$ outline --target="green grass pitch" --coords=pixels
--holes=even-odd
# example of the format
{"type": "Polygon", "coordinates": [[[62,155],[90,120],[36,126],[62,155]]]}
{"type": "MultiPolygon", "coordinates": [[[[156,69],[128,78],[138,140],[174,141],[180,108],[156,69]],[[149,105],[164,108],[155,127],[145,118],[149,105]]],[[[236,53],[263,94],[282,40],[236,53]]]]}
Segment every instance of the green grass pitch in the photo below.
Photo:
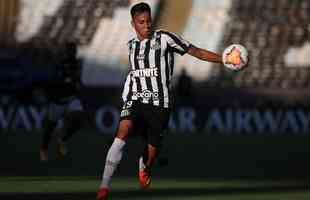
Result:
{"type": "MultiPolygon", "coordinates": [[[[116,177],[112,183],[112,187],[109,199],[113,200],[134,199],[140,200],[144,199],[153,200],[227,200],[306,200],[310,199],[310,183],[298,181],[287,181],[283,180],[279,181],[265,180],[209,180],[205,179],[201,180],[195,179],[166,179],[154,178],[152,184],[152,188],[147,191],[140,190],[136,178],[126,178],[116,177]]],[[[0,177],[0,199],[27,199],[31,200],[38,199],[80,199],[86,200],[95,199],[96,191],[100,182],[97,177],[0,177]]]]}

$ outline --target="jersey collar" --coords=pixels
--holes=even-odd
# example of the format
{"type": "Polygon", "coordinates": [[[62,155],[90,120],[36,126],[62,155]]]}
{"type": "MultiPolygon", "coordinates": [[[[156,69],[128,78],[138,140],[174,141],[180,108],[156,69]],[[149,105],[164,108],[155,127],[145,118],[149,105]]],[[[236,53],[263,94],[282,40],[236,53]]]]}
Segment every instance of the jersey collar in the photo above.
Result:
{"type": "Polygon", "coordinates": [[[135,37],[133,39],[134,42],[143,42],[148,40],[154,38],[155,34],[155,32],[154,30],[151,34],[151,37],[149,38],[147,38],[141,41],[138,39],[137,35],[135,35],[135,37]]]}

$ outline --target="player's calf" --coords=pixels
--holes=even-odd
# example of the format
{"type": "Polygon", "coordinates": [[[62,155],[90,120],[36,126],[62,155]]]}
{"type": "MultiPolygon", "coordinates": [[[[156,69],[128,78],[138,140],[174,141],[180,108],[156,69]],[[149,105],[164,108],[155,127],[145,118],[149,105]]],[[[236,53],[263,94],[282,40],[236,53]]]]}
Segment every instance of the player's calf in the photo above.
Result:
{"type": "Polygon", "coordinates": [[[48,160],[48,150],[46,149],[42,149],[41,147],[40,152],[40,161],[43,162],[47,162],[48,160]]]}

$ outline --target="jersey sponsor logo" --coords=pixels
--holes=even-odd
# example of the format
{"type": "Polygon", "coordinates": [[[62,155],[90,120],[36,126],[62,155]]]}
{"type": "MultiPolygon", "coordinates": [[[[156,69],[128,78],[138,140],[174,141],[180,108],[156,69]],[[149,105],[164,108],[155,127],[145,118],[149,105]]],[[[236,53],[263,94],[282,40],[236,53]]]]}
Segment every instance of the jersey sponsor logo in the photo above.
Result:
{"type": "Polygon", "coordinates": [[[158,43],[160,42],[155,42],[155,43],[151,45],[151,49],[153,50],[157,50],[161,48],[160,44],[158,43]]]}
{"type": "Polygon", "coordinates": [[[121,117],[125,117],[129,116],[131,112],[130,111],[131,106],[132,108],[133,102],[132,101],[129,101],[125,102],[122,108],[121,114],[120,115],[121,117]]]}
{"type": "Polygon", "coordinates": [[[140,98],[144,98],[142,99],[148,100],[153,99],[153,101],[159,100],[159,93],[157,92],[152,92],[148,90],[144,90],[141,92],[135,92],[133,93],[133,97],[140,98]]]}
{"type": "Polygon", "coordinates": [[[128,109],[132,107],[133,103],[133,101],[128,101],[126,102],[125,102],[122,108],[124,111],[124,109],[128,109]]]}
{"type": "Polygon", "coordinates": [[[122,117],[126,117],[130,115],[130,110],[128,109],[124,109],[123,111],[122,109],[120,116],[122,117]]]}
{"type": "Polygon", "coordinates": [[[141,69],[132,71],[131,73],[133,77],[157,77],[158,75],[158,69],[156,68],[148,68],[146,69],[141,69]]]}
{"type": "Polygon", "coordinates": [[[145,59],[145,55],[143,54],[139,54],[139,56],[138,54],[136,58],[139,60],[144,60],[145,59]]]}

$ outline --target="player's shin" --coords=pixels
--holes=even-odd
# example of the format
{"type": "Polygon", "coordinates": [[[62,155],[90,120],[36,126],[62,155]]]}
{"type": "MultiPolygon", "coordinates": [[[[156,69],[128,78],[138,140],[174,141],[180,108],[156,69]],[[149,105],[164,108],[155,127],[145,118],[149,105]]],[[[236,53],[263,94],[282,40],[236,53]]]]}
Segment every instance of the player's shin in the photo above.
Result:
{"type": "Polygon", "coordinates": [[[147,167],[151,167],[154,163],[157,155],[157,148],[154,146],[150,144],[148,144],[148,150],[147,159],[145,163],[147,167]]]}
{"type": "Polygon", "coordinates": [[[105,167],[104,170],[101,183],[100,186],[100,188],[109,188],[110,186],[111,179],[118,165],[121,160],[123,152],[123,148],[125,145],[125,141],[122,140],[118,138],[115,138],[108,152],[106,159],[105,167]]]}
{"type": "Polygon", "coordinates": [[[48,148],[48,145],[51,139],[53,132],[55,129],[57,124],[56,121],[48,120],[49,119],[44,119],[43,124],[43,133],[41,143],[41,148],[46,149],[48,148]]]}
{"type": "Polygon", "coordinates": [[[41,139],[40,150],[40,160],[44,162],[48,161],[48,148],[50,141],[52,137],[53,131],[55,130],[56,126],[56,122],[45,119],[43,122],[43,134],[41,139]]]}
{"type": "Polygon", "coordinates": [[[145,144],[142,154],[139,159],[139,171],[143,170],[147,167],[146,166],[145,164],[148,159],[148,146],[149,145],[145,144]]]}

